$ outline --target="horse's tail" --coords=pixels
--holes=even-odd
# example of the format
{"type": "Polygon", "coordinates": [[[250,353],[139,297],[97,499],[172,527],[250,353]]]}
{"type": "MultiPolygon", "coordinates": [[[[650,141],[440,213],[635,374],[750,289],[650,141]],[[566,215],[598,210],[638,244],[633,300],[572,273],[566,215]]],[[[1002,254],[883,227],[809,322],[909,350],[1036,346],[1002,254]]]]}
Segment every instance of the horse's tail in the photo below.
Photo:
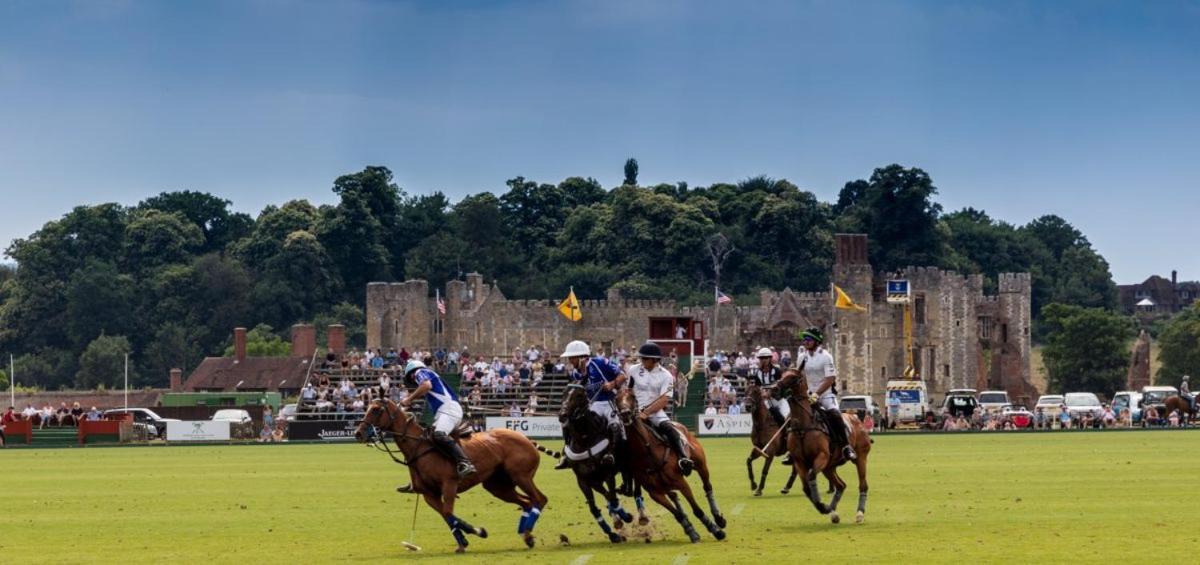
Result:
{"type": "Polygon", "coordinates": [[[560,459],[564,456],[561,452],[555,451],[547,448],[535,441],[530,441],[535,447],[538,451],[546,455],[555,459],[560,459]]]}

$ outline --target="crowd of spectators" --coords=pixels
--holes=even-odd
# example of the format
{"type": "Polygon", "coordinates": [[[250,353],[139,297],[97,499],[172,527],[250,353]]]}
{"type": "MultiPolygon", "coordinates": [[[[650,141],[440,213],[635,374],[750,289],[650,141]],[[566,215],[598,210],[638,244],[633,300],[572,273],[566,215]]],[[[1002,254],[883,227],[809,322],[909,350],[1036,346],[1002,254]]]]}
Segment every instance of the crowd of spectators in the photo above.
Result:
{"type": "Polygon", "coordinates": [[[85,410],[78,401],[70,405],[63,401],[57,409],[50,404],[46,404],[40,409],[29,403],[21,412],[10,406],[0,419],[5,424],[17,421],[30,421],[35,428],[40,429],[47,427],[77,427],[80,421],[97,421],[103,419],[103,413],[94,406],[89,410],[85,410]]]}

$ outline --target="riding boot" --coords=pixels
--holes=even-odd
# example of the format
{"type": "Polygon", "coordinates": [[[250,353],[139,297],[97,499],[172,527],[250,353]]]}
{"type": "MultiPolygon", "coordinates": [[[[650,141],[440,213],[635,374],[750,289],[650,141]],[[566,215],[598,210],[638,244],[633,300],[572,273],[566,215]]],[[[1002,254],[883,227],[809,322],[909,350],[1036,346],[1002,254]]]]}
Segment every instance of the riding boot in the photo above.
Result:
{"type": "Polygon", "coordinates": [[[772,418],[775,422],[777,426],[782,426],[785,420],[785,419],[781,411],[778,407],[770,407],[769,412],[772,418]]]}
{"type": "MultiPolygon", "coordinates": [[[[562,470],[570,467],[570,459],[564,454],[553,468],[553,470],[562,470]]],[[[562,432],[564,443],[564,447],[569,445],[569,431],[567,426],[565,423],[562,427],[562,432]]]]}
{"type": "Polygon", "coordinates": [[[459,444],[447,434],[443,432],[434,432],[433,439],[435,443],[441,450],[445,454],[455,461],[458,475],[460,479],[464,478],[475,473],[476,469],[466,455],[459,444]]]}
{"type": "Polygon", "coordinates": [[[401,486],[396,489],[397,492],[403,494],[413,494],[417,492],[414,487],[411,483],[406,485],[401,486]]]}
{"type": "Polygon", "coordinates": [[[831,418],[829,425],[830,431],[837,434],[837,441],[842,447],[842,454],[846,459],[851,461],[855,460],[857,456],[851,445],[849,440],[850,432],[849,427],[842,416],[840,410],[834,409],[826,410],[827,415],[831,418]]]}
{"type": "Polygon", "coordinates": [[[690,459],[690,455],[688,447],[682,435],[672,422],[665,420],[658,425],[658,429],[662,434],[668,438],[672,448],[676,453],[678,457],[678,464],[684,476],[689,476],[695,463],[690,459]]]}

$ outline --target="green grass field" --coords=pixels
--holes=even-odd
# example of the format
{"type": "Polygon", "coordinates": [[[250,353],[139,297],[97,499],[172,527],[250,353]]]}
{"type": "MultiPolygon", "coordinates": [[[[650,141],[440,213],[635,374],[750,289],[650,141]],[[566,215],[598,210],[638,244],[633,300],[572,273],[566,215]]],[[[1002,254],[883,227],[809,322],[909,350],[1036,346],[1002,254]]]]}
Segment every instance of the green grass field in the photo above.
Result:
{"type": "MultiPolygon", "coordinates": [[[[649,540],[611,546],[592,521],[568,471],[553,472],[547,458],[538,479],[551,501],[537,528],[539,546],[527,551],[515,532],[519,512],[476,488],[459,499],[457,514],[491,531],[490,539],[471,538],[470,563],[484,556],[488,563],[685,563],[744,563],[799,558],[845,561],[1075,562],[1158,561],[1162,545],[1191,545],[1200,537],[1191,519],[1196,498],[1168,517],[1166,500],[1180,500],[1179,489],[1192,489],[1200,458],[1200,432],[1140,432],[878,436],[871,457],[871,494],[865,525],[852,524],[857,485],[852,468],[842,468],[851,490],[843,500],[840,526],[817,514],[798,489],[786,497],[778,494],[784,475],[776,466],[762,498],[751,497],[744,471],[747,439],[713,439],[703,441],[713,463],[717,497],[729,521],[727,541],[717,542],[709,536],[691,545],[673,520],[649,500],[655,524],[649,540]],[[559,534],[568,535],[571,546],[559,545],[559,534]]],[[[114,562],[134,559],[150,562],[218,562],[437,561],[459,559],[443,522],[422,502],[415,541],[425,549],[419,553],[406,552],[399,543],[409,535],[414,498],[393,492],[407,472],[381,454],[361,446],[346,444],[57,449],[11,449],[0,451],[0,556],[6,562],[114,562]]]]}

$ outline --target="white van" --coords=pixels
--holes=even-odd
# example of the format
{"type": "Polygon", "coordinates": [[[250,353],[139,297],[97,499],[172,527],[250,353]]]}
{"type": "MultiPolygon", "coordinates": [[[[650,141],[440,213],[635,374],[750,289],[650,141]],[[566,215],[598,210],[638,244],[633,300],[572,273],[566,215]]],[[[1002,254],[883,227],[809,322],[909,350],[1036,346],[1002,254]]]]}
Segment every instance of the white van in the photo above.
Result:
{"type": "Polygon", "coordinates": [[[889,426],[904,425],[918,426],[924,418],[925,413],[929,411],[929,399],[925,383],[918,380],[893,380],[887,382],[887,390],[886,407],[889,420],[889,426]]]}
{"type": "Polygon", "coordinates": [[[1004,406],[1011,404],[1007,392],[1002,390],[982,391],[978,396],[978,405],[985,411],[993,415],[1000,414],[1004,406]]]}

